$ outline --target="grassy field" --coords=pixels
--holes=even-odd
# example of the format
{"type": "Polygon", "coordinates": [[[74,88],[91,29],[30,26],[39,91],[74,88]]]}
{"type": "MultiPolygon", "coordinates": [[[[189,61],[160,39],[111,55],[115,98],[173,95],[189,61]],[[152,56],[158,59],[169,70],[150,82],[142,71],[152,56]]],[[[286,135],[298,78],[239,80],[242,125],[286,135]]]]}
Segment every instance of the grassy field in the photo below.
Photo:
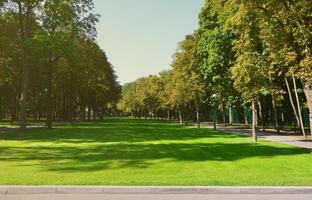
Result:
{"type": "Polygon", "coordinates": [[[0,185],[19,185],[190,185],[308,185],[312,185],[312,158],[311,151],[290,146],[263,141],[253,144],[248,137],[239,136],[226,133],[180,125],[148,120],[120,119],[108,119],[102,122],[90,123],[82,123],[71,126],[60,126],[52,130],[31,130],[25,133],[16,132],[12,133],[0,133],[0,185]]]}

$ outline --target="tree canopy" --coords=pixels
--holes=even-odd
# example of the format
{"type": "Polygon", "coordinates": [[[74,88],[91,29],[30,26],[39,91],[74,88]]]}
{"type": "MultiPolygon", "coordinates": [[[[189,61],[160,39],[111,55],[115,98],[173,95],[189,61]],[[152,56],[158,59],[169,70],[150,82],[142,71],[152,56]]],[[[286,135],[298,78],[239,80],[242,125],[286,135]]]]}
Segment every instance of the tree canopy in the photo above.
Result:
{"type": "Polygon", "coordinates": [[[96,42],[96,32],[95,25],[98,20],[98,15],[93,12],[93,0],[68,0],[64,1],[58,0],[35,0],[19,1],[7,0],[1,1],[0,18],[1,31],[0,38],[0,118],[10,118],[12,122],[19,120],[22,129],[26,129],[26,119],[33,120],[45,119],[47,127],[51,128],[53,121],[73,122],[78,119],[88,119],[102,117],[115,109],[121,90],[114,70],[105,53],[96,42]]]}
{"type": "MultiPolygon", "coordinates": [[[[179,44],[169,71],[161,73],[158,77],[161,81],[152,80],[153,76],[141,79],[124,88],[122,102],[126,112],[133,112],[127,108],[132,107],[140,110],[141,104],[134,105],[130,99],[142,99],[138,91],[148,94],[151,87],[146,84],[139,86],[142,80],[149,80],[155,87],[162,88],[156,95],[152,95],[153,105],[157,103],[160,116],[174,119],[195,120],[199,112],[202,113],[201,120],[211,120],[215,110],[218,110],[224,124],[232,122],[234,108],[240,119],[240,113],[244,113],[246,123],[248,122],[246,113],[250,107],[253,112],[253,126],[255,135],[255,128],[261,123],[265,130],[265,123],[272,124],[279,131],[281,124],[291,123],[295,121],[296,126],[300,126],[304,135],[305,133],[302,110],[308,109],[310,113],[310,118],[304,122],[310,121],[310,131],[312,127],[312,85],[311,81],[312,71],[311,52],[312,14],[312,2],[306,0],[290,1],[262,0],[258,1],[246,0],[207,0],[199,15],[199,28],[179,44]],[[137,87],[130,87],[137,84],[137,87]]],[[[148,113],[154,113],[153,109],[145,107],[148,113]]]]}

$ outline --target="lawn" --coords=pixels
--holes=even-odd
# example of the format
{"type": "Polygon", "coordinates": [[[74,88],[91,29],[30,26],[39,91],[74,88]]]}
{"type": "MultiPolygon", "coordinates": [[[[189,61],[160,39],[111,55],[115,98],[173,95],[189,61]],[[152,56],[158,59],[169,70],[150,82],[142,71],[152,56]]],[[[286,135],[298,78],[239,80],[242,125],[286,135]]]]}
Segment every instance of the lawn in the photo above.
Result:
{"type": "Polygon", "coordinates": [[[250,138],[206,129],[197,129],[192,127],[151,120],[119,119],[107,119],[101,122],[89,123],[81,123],[71,126],[59,126],[52,130],[38,129],[25,132],[0,133],[0,185],[7,185],[185,185],[189,186],[198,185],[223,185],[227,186],[234,185],[312,185],[312,158],[311,151],[286,145],[263,141],[253,145],[250,138]]]}

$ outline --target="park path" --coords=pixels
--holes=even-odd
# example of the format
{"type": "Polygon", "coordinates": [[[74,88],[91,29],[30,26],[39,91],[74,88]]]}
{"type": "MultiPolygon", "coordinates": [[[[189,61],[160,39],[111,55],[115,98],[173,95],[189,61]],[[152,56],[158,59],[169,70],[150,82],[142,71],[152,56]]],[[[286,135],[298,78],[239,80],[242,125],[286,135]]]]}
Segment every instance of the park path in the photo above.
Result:
{"type": "MultiPolygon", "coordinates": [[[[0,128],[0,133],[9,133],[21,130],[18,128],[0,128]]],[[[41,126],[28,126],[28,129],[36,129],[45,128],[45,126],[41,125],[43,126],[39,125],[41,126]]]]}
{"type": "MultiPolygon", "coordinates": [[[[295,146],[303,148],[312,149],[312,138],[310,134],[306,139],[304,136],[288,135],[279,135],[272,133],[274,132],[269,132],[257,131],[257,135],[262,139],[269,141],[281,143],[295,146]]],[[[240,128],[230,127],[226,128],[223,126],[219,126],[221,127],[217,127],[217,129],[222,131],[243,135],[251,135],[251,131],[250,129],[240,128]]],[[[211,128],[211,129],[214,127],[210,124],[202,123],[202,127],[211,128]]]]}
{"type": "MultiPolygon", "coordinates": [[[[27,126],[27,130],[40,129],[46,128],[46,125],[43,123],[39,123],[37,124],[29,125],[27,126]]],[[[20,129],[19,127],[9,128],[3,128],[5,127],[1,128],[0,126],[0,133],[9,133],[19,131],[20,129]]],[[[55,126],[56,125],[67,125],[68,123],[57,122],[55,123],[54,121],[53,125],[55,126]]]]}
{"type": "Polygon", "coordinates": [[[261,136],[261,138],[262,138],[269,141],[282,143],[291,145],[304,148],[312,149],[312,139],[310,135],[308,138],[304,138],[303,136],[281,136],[273,135],[269,135],[267,136],[261,136]]]}

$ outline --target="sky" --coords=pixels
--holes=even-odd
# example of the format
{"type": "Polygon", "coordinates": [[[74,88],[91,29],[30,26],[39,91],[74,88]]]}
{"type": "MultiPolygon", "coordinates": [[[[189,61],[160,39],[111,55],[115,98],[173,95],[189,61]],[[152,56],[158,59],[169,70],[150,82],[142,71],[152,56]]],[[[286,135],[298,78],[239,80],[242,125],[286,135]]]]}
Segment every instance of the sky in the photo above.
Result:
{"type": "Polygon", "coordinates": [[[122,84],[134,81],[143,76],[147,76],[151,74],[157,74],[164,70],[170,69],[170,64],[172,60],[172,56],[177,47],[179,41],[182,41],[186,35],[191,33],[198,28],[198,15],[204,3],[204,0],[94,0],[95,6],[95,12],[101,15],[100,21],[97,25],[98,37],[98,42],[101,47],[106,53],[115,70],[118,77],[118,81],[122,84]]]}

